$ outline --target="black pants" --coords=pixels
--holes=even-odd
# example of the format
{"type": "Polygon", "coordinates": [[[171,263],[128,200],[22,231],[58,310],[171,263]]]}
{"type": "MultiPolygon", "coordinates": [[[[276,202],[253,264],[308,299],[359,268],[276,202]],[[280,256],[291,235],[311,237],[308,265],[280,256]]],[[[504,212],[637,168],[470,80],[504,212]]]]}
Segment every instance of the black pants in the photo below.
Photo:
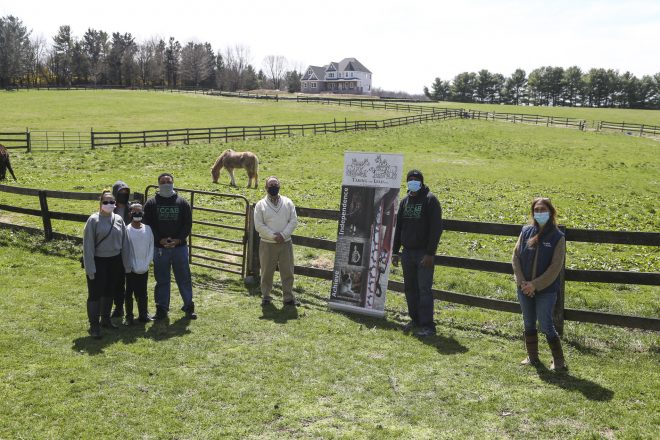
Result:
{"type": "Polygon", "coordinates": [[[132,272],[126,275],[125,303],[127,316],[133,316],[133,295],[138,305],[138,312],[140,316],[145,316],[147,313],[146,307],[147,303],[147,294],[148,272],[140,274],[132,272]]]}
{"type": "Polygon", "coordinates": [[[125,286],[124,277],[122,276],[117,286],[117,290],[115,292],[113,296],[113,300],[115,307],[121,309],[123,306],[125,299],[125,286]]]}
{"type": "Polygon", "coordinates": [[[96,269],[95,277],[92,281],[86,275],[88,290],[88,301],[98,301],[103,297],[110,298],[114,297],[118,288],[123,284],[124,274],[124,270],[121,254],[111,257],[94,257],[96,269]]]}

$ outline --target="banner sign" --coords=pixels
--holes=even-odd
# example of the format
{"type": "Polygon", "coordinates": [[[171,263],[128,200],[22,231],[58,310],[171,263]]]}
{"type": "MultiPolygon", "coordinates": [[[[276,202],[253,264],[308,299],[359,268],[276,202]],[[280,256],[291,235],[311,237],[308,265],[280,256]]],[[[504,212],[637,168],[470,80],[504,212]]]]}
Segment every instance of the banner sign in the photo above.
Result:
{"type": "Polygon", "coordinates": [[[342,185],[335,260],[329,306],[334,309],[355,312],[380,317],[384,316],[385,299],[398,205],[398,197],[402,178],[403,156],[398,154],[390,154],[347,152],[344,157],[344,172],[342,185]]]}

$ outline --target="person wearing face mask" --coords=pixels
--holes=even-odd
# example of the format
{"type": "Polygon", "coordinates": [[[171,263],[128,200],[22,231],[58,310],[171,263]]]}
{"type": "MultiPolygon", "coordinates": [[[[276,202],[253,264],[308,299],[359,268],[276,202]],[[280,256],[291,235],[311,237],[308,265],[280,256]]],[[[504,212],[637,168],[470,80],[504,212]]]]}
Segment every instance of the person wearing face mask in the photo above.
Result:
{"type": "Polygon", "coordinates": [[[132,271],[126,274],[126,281],[125,300],[126,316],[125,325],[132,325],[134,322],[133,305],[133,294],[138,307],[138,321],[144,323],[153,321],[148,312],[147,286],[148,282],[148,270],[154,254],[154,238],[150,227],[141,223],[144,215],[142,205],[138,203],[133,203],[130,207],[130,212],[131,222],[127,227],[127,236],[131,252],[131,263],[132,271]]]}
{"type": "Polygon", "coordinates": [[[263,199],[256,203],[254,211],[254,225],[260,237],[259,252],[259,258],[261,269],[261,282],[262,306],[266,306],[272,302],[271,292],[273,284],[274,271],[279,266],[283,295],[283,302],[285,306],[299,306],[300,302],[295,297],[293,293],[294,273],[294,260],[291,236],[297,225],[297,216],[295,207],[292,201],[288,198],[279,194],[280,182],[276,176],[267,177],[265,187],[267,194],[263,199]]]}
{"type": "Polygon", "coordinates": [[[87,309],[88,318],[90,325],[89,332],[91,336],[97,338],[101,337],[100,327],[109,328],[118,328],[111,322],[110,315],[114,295],[125,273],[131,272],[130,250],[128,243],[125,225],[121,217],[113,213],[116,202],[111,192],[106,190],[101,193],[99,211],[90,216],[85,225],[83,235],[83,258],[88,290],[87,309]]]}
{"type": "Polygon", "coordinates": [[[400,203],[397,216],[397,223],[394,236],[392,262],[395,267],[401,262],[403,271],[405,294],[410,320],[403,328],[406,332],[416,329],[414,335],[421,337],[434,335],[436,331],[434,320],[434,300],[432,290],[434,267],[434,259],[443,229],[442,224],[442,211],[440,203],[436,197],[424,183],[424,177],[420,170],[413,169],[408,172],[406,177],[408,194],[400,203]],[[399,255],[402,246],[404,251],[399,255]]]}
{"type": "Polygon", "coordinates": [[[193,297],[187,240],[192,228],[192,211],[189,203],[174,191],[173,176],[169,173],[163,173],[158,178],[159,192],[145,203],[143,223],[150,226],[154,237],[154,273],[156,281],[155,290],[156,313],[153,318],[159,320],[168,318],[170,299],[171,272],[172,270],[183,302],[181,310],[185,312],[185,317],[189,319],[197,319],[193,297]]]}
{"type": "MultiPolygon", "coordinates": [[[[130,189],[126,183],[118,179],[112,187],[112,193],[116,200],[115,208],[113,212],[121,217],[126,225],[129,225],[131,221],[128,203],[130,196],[130,189]]],[[[123,308],[124,304],[125,282],[122,280],[114,297],[114,301],[115,307],[111,316],[113,318],[121,318],[124,313],[123,308]]]]}
{"type": "Polygon", "coordinates": [[[520,364],[539,366],[537,320],[539,321],[541,330],[545,335],[551,351],[553,359],[551,370],[567,370],[560,339],[553,322],[552,315],[560,285],[559,277],[565,254],[565,236],[557,227],[556,210],[549,198],[535,198],[531,204],[530,223],[523,227],[513,252],[512,263],[518,296],[523,314],[525,347],[528,355],[520,364]]]}

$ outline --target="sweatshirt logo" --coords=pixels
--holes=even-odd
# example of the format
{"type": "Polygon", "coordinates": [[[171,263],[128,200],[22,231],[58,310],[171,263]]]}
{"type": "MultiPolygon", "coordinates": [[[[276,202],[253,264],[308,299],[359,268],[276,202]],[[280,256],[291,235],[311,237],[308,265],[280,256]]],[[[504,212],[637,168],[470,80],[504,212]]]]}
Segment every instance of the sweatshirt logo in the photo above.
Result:
{"type": "Polygon", "coordinates": [[[422,209],[423,205],[422,203],[414,204],[412,204],[408,203],[405,207],[403,214],[403,217],[409,219],[417,219],[421,218],[422,209]]]}
{"type": "Polygon", "coordinates": [[[162,206],[158,208],[158,221],[176,221],[179,216],[179,211],[180,211],[178,206],[162,206]]]}

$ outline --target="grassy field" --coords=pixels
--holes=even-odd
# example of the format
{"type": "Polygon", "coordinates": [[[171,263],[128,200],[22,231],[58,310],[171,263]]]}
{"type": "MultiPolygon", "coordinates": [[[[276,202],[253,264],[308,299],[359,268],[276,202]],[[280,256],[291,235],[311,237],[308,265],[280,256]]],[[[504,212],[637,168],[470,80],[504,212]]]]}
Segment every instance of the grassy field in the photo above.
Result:
{"type": "Polygon", "coordinates": [[[370,110],[344,106],[309,104],[282,101],[276,102],[248,99],[218,97],[198,94],[120,90],[102,91],[91,90],[83,91],[41,91],[0,92],[0,105],[6,109],[0,118],[0,131],[25,130],[26,126],[33,130],[89,131],[93,127],[95,131],[120,131],[181,128],[197,128],[244,125],[295,124],[345,120],[384,119],[409,114],[386,110],[370,110]]]}
{"type": "MultiPolygon", "coordinates": [[[[33,437],[45,438],[138,436],[145,438],[455,438],[654,438],[660,427],[660,338],[654,333],[566,322],[565,343],[571,374],[558,375],[517,366],[523,354],[520,316],[442,303],[437,303],[438,336],[424,341],[403,335],[397,328],[405,319],[405,306],[400,295],[389,293],[387,320],[372,320],[327,311],[325,305],[330,283],[298,276],[295,287],[304,306],[297,312],[260,308],[256,290],[231,277],[195,268],[194,281],[200,319],[190,324],[179,319],[175,289],[171,324],[124,329],[98,342],[88,339],[83,307],[86,293],[74,246],[65,242],[43,243],[38,236],[0,232],[0,306],[8,315],[0,324],[0,415],[0,438],[33,437]]],[[[233,149],[255,151],[261,159],[261,178],[274,173],[282,178],[282,191],[300,206],[337,209],[344,151],[403,152],[405,168],[419,167],[443,205],[445,218],[523,224],[532,196],[550,195],[560,211],[560,221],[568,227],[660,231],[657,207],[660,178],[656,141],[612,134],[467,120],[457,120],[377,131],[232,143],[233,149]]],[[[195,144],[40,154],[14,153],[13,162],[22,187],[96,192],[120,178],[141,192],[163,170],[174,172],[176,186],[245,195],[254,203],[264,192],[230,187],[225,172],[217,186],[210,182],[209,168],[225,144],[195,144]]],[[[656,317],[660,315],[660,291],[658,287],[567,283],[566,306],[656,317]]],[[[660,251],[652,247],[568,243],[567,266],[575,268],[660,271],[660,251]]],[[[437,267],[435,287],[514,301],[513,284],[509,276],[437,267]]],[[[438,252],[442,254],[508,261],[515,239],[445,232],[438,252]]],[[[299,234],[334,239],[337,223],[302,218],[299,234]]],[[[296,263],[328,267],[332,253],[296,247],[296,263]]],[[[63,211],[90,213],[94,203],[51,201],[51,208],[63,211]]],[[[39,220],[0,211],[0,220],[39,226],[39,220]]],[[[39,202],[0,193],[1,202],[37,208],[39,202]]],[[[56,230],[80,235],[82,224],[54,222],[56,230]]],[[[542,358],[548,365],[549,351],[542,345],[542,358]]],[[[392,270],[392,279],[401,279],[400,269],[392,270]]],[[[246,176],[238,171],[238,184],[245,184],[246,176]]]]}

